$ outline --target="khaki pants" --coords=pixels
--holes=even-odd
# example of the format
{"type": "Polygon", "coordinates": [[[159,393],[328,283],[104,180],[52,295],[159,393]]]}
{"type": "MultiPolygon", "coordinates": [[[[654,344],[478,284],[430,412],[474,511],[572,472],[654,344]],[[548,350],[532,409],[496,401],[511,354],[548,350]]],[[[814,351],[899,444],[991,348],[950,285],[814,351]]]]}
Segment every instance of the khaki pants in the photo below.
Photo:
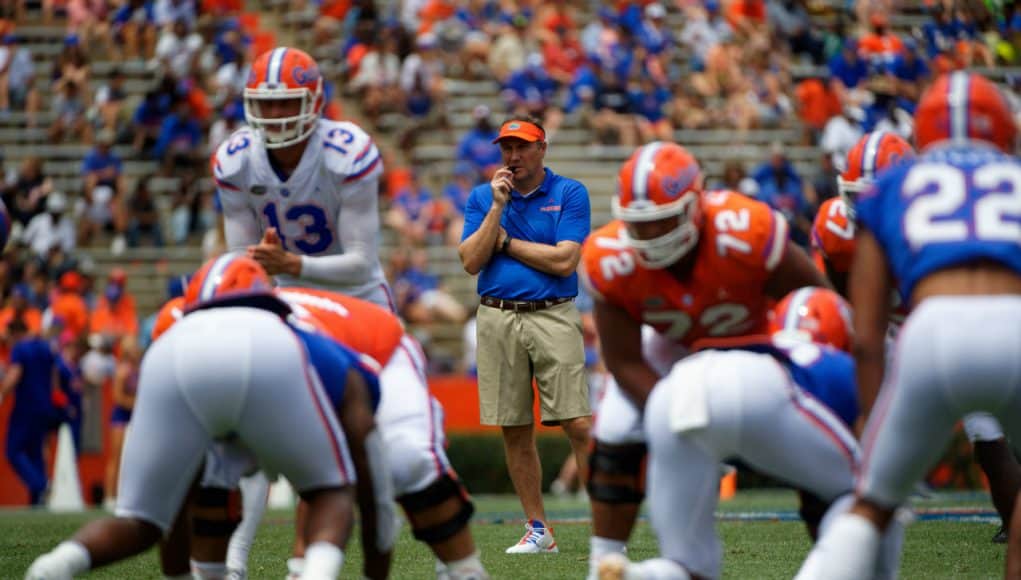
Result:
{"type": "Polygon", "coordinates": [[[581,322],[580,316],[573,302],[567,302],[535,312],[513,312],[485,306],[479,306],[477,318],[477,360],[481,423],[488,425],[513,426],[532,424],[534,396],[532,386],[533,375],[538,387],[542,424],[552,425],[564,420],[590,415],[581,322]]]}

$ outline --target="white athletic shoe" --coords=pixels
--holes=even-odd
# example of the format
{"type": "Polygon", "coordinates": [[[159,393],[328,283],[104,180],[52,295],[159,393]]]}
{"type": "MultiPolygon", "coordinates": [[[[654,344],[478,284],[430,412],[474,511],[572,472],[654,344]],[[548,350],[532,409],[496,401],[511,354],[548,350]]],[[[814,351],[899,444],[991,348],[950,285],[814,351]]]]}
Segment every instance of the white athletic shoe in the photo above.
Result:
{"type": "Polygon", "coordinates": [[[519,542],[505,551],[508,554],[558,553],[559,551],[552,533],[552,529],[547,527],[541,520],[530,520],[525,524],[526,532],[519,542]]]}

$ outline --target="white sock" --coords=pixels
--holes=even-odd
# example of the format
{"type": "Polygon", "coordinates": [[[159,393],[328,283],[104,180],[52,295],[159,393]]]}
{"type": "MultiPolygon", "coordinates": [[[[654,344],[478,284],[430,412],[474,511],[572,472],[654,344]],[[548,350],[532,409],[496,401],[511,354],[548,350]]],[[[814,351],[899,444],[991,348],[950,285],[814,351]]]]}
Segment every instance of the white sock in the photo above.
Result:
{"type": "Polygon", "coordinates": [[[30,580],[48,578],[69,578],[82,574],[90,569],[91,559],[89,552],[82,544],[74,541],[65,541],[49,552],[37,558],[32,564],[26,573],[25,579],[30,580]]]}
{"type": "Polygon", "coordinates": [[[335,580],[338,576],[342,567],[344,555],[340,548],[330,542],[318,541],[306,547],[304,569],[301,576],[301,580],[335,580]]]}
{"type": "Polygon", "coordinates": [[[871,577],[874,572],[880,537],[877,527],[869,520],[855,513],[846,513],[837,517],[819,540],[800,569],[794,580],[855,580],[871,577]]]}
{"type": "Polygon", "coordinates": [[[229,543],[226,560],[227,567],[231,570],[246,571],[248,556],[266,508],[270,484],[265,474],[260,471],[252,475],[241,479],[239,485],[242,495],[242,520],[232,535],[229,543]]]}
{"type": "Polygon", "coordinates": [[[671,560],[663,558],[656,558],[632,564],[629,568],[625,578],[640,578],[643,580],[691,580],[691,576],[683,566],[671,560]]]}
{"type": "Polygon", "coordinates": [[[595,536],[591,536],[590,541],[589,572],[588,578],[591,580],[598,577],[598,572],[599,560],[605,555],[613,553],[626,554],[626,542],[595,536]]]}
{"type": "Polygon", "coordinates": [[[445,563],[447,576],[451,580],[484,580],[490,578],[480,559],[480,552],[476,551],[471,555],[463,559],[445,563]]]}
{"type": "Polygon", "coordinates": [[[287,560],[287,565],[289,577],[299,578],[303,573],[305,565],[305,559],[302,557],[292,557],[287,560]]]}
{"type": "Polygon", "coordinates": [[[450,575],[449,575],[446,563],[438,559],[434,560],[434,566],[435,570],[436,580],[450,580],[450,575]]]}
{"type": "Polygon", "coordinates": [[[222,580],[227,575],[227,567],[225,563],[221,562],[202,562],[191,559],[191,565],[193,577],[198,580],[222,580]]]}

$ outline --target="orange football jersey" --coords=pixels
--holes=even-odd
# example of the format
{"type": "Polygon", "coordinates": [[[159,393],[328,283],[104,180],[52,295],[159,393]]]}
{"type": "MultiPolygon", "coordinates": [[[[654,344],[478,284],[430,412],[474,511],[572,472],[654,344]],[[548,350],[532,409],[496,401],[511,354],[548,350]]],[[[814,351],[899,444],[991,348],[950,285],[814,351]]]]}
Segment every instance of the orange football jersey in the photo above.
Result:
{"type": "MultiPolygon", "coordinates": [[[[845,203],[841,198],[835,197],[824,202],[820,208],[813,223],[812,234],[812,245],[817,257],[829,264],[833,271],[840,273],[846,273],[850,270],[854,254],[855,244],[855,224],[848,218],[845,203]]],[[[816,263],[825,274],[825,264],[816,263]]]]}
{"type": "Polygon", "coordinates": [[[311,324],[335,340],[357,352],[366,355],[378,363],[380,368],[386,365],[399,346],[404,335],[404,328],[399,319],[390,312],[370,302],[339,293],[309,288],[287,287],[276,289],[275,294],[290,305],[298,319],[311,324]]]}
{"type": "Polygon", "coordinates": [[[171,299],[164,304],[159,311],[151,333],[151,340],[154,342],[183,316],[183,312],[185,308],[185,299],[182,295],[171,299]]]}
{"type": "Polygon", "coordinates": [[[628,312],[635,320],[653,326],[661,335],[689,348],[697,340],[709,337],[736,336],[764,332],[767,327],[767,312],[772,301],[764,292],[764,286],[771,272],[782,259],[788,237],[788,226],[784,218],[765,204],[735,192],[716,191],[706,193],[702,202],[703,220],[693,268],[689,279],[680,281],[665,269],[649,269],[642,266],[624,239],[625,225],[618,219],[597,230],[586,241],[582,249],[583,274],[590,288],[602,299],[628,312]]]}

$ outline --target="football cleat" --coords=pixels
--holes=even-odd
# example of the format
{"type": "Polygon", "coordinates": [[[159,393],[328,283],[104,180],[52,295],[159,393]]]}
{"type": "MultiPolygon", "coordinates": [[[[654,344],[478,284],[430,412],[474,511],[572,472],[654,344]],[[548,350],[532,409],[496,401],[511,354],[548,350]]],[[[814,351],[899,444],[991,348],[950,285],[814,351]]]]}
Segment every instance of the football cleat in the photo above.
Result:
{"type": "Polygon", "coordinates": [[[508,554],[554,553],[560,552],[553,537],[552,529],[548,527],[540,520],[530,520],[525,524],[526,532],[519,542],[505,551],[508,554]]]}

